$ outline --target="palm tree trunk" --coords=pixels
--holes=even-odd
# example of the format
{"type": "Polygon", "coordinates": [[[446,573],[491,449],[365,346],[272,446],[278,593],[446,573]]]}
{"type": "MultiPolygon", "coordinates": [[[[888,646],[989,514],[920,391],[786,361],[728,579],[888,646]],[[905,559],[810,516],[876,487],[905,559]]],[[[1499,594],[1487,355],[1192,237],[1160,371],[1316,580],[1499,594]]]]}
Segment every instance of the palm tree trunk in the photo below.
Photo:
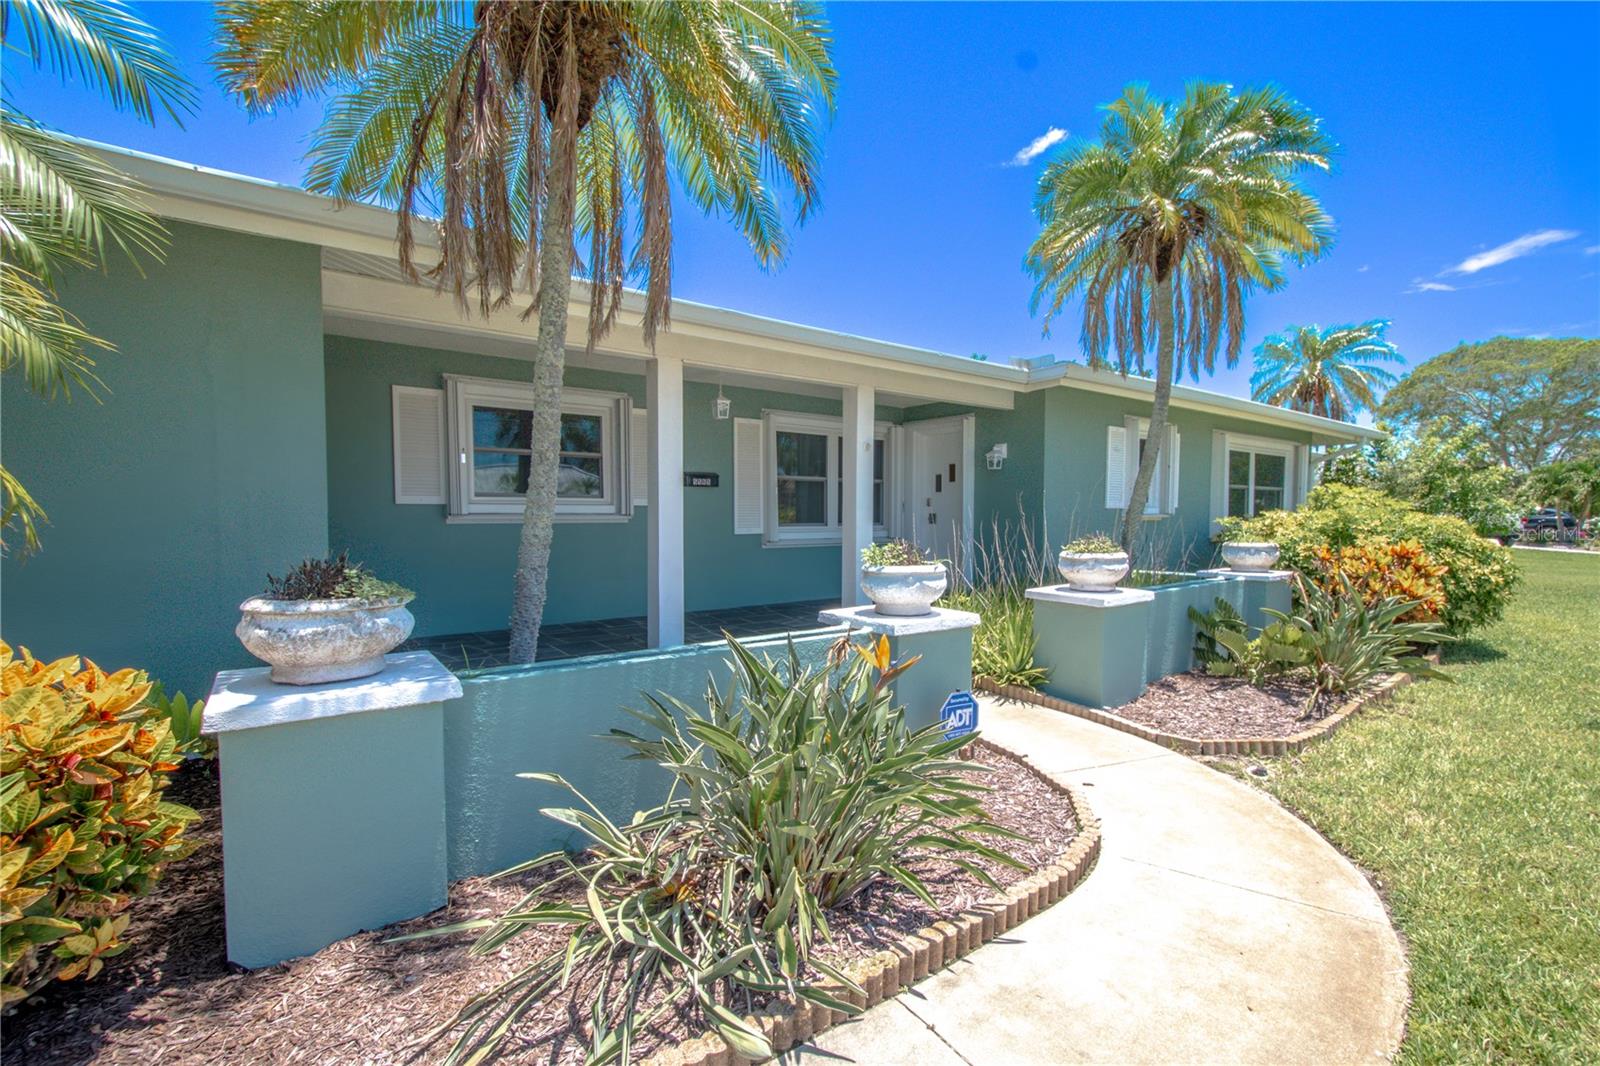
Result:
{"type": "MultiPolygon", "coordinates": [[[[1146,506],[1165,439],[1172,387],[1175,339],[1173,333],[1172,295],[1170,281],[1163,280],[1157,283],[1152,301],[1157,330],[1157,353],[1154,395],[1145,447],[1123,517],[1121,541],[1124,550],[1133,558],[1146,506]]],[[[1135,439],[1128,446],[1137,448],[1139,443],[1135,439]]]]}
{"type": "Polygon", "coordinates": [[[536,299],[538,330],[534,350],[533,380],[535,400],[531,428],[531,459],[516,566],[510,630],[510,661],[527,664],[535,660],[543,611],[547,596],[547,576],[553,536],[559,466],[560,419],[571,274],[575,192],[573,182],[573,135],[563,136],[552,130],[551,155],[545,174],[546,194],[539,248],[540,277],[536,299]]]}

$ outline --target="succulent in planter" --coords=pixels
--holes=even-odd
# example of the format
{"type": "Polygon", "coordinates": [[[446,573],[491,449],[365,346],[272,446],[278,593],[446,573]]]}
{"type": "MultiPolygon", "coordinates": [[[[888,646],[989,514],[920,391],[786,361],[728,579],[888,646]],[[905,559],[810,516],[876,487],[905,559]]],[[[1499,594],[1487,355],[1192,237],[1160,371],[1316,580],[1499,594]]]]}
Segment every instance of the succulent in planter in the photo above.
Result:
{"type": "Polygon", "coordinates": [[[406,606],[415,594],[394,582],[381,580],[358,564],[350,564],[347,551],[332,559],[307,559],[281,577],[268,576],[266,592],[240,604],[242,616],[235,633],[249,652],[270,665],[272,681],[302,685],[348,680],[372,675],[384,669],[384,655],[408,638],[415,622],[406,606]]]}
{"type": "Polygon", "coordinates": [[[1111,591],[1130,571],[1129,557],[1117,542],[1105,534],[1093,534],[1078,538],[1063,546],[1058,557],[1058,569],[1070,589],[1078,591],[1111,591]]]}
{"type": "Polygon", "coordinates": [[[947,567],[914,543],[903,539],[868,545],[861,553],[861,589],[874,604],[878,614],[897,616],[917,616],[932,613],[932,605],[946,590],[948,583],[947,567]]]}

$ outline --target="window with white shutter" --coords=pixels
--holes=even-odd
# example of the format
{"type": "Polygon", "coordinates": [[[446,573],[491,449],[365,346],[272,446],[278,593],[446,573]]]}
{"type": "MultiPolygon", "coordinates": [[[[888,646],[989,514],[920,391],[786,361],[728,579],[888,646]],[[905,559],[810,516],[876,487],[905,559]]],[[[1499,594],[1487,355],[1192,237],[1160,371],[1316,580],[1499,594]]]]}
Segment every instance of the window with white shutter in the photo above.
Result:
{"type": "Polygon", "coordinates": [[[1177,427],[1168,425],[1168,440],[1165,451],[1168,472],[1167,489],[1164,501],[1164,513],[1175,512],[1180,496],[1180,484],[1179,469],[1181,450],[1181,438],[1177,427]]]}
{"type": "Polygon", "coordinates": [[[1105,504],[1107,508],[1119,510],[1125,507],[1127,499],[1127,486],[1126,475],[1127,463],[1126,430],[1120,426],[1107,426],[1106,486],[1105,504]]]}
{"type": "Polygon", "coordinates": [[[392,413],[394,494],[395,504],[444,504],[448,502],[446,475],[445,422],[445,392],[439,389],[394,385],[392,389],[392,413]]]}
{"type": "MultiPolygon", "coordinates": [[[[1107,478],[1106,507],[1114,509],[1125,508],[1144,455],[1148,430],[1148,420],[1129,416],[1121,427],[1111,425],[1107,432],[1107,478]],[[1138,440],[1137,448],[1129,448],[1128,441],[1138,440]]],[[[1144,514],[1153,517],[1172,513],[1176,506],[1179,489],[1179,462],[1180,436],[1176,427],[1169,423],[1166,443],[1161,450],[1148,492],[1144,514]]]]}
{"type": "Polygon", "coordinates": [[[650,465],[648,411],[640,408],[633,408],[631,413],[629,451],[630,457],[629,468],[632,502],[635,507],[647,506],[650,465]]]}
{"type": "Polygon", "coordinates": [[[764,533],[765,465],[763,456],[764,424],[761,419],[735,418],[733,422],[734,436],[733,478],[734,484],[734,534],[760,534],[764,533]]]}

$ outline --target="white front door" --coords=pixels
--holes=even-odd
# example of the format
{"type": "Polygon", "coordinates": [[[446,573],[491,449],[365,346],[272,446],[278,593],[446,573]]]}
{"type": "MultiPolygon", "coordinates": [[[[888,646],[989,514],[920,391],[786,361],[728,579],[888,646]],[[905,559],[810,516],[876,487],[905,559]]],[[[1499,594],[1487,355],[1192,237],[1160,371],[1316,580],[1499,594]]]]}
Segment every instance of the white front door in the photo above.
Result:
{"type": "Polygon", "coordinates": [[[906,495],[910,525],[906,537],[946,561],[955,559],[961,540],[969,491],[966,482],[971,473],[965,445],[968,434],[964,417],[907,423],[911,447],[910,483],[906,495]]]}

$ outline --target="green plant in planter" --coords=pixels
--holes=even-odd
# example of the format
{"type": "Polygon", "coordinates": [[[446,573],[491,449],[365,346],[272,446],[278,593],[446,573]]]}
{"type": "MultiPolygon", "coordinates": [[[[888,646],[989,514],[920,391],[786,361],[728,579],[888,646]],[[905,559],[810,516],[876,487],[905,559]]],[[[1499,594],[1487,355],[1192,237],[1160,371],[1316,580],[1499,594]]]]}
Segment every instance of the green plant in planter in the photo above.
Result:
{"type": "Polygon", "coordinates": [[[365,569],[363,563],[350,564],[346,551],[331,559],[306,559],[279,578],[268,574],[265,594],[268,598],[282,600],[317,600],[350,599],[369,601],[396,599],[408,601],[414,598],[414,592],[396,583],[380,579],[365,569]]]}
{"type": "Polygon", "coordinates": [[[1117,541],[1105,534],[1093,534],[1077,538],[1062,547],[1063,552],[1078,554],[1105,554],[1120,553],[1124,550],[1117,541]]]}
{"type": "Polygon", "coordinates": [[[884,542],[871,544],[861,550],[861,563],[863,567],[877,567],[908,566],[929,564],[935,561],[931,555],[912,542],[904,539],[897,539],[884,542]]]}
{"type": "Polygon", "coordinates": [[[648,707],[631,712],[648,728],[648,736],[612,731],[633,757],[658,763],[674,776],[666,802],[618,825],[557,774],[521,774],[569,790],[582,806],[541,812],[583,833],[588,851],[550,853],[507,872],[545,870],[554,874],[503,915],[418,934],[484,929],[472,953],[490,955],[526,929],[557,924],[568,931],[561,946],[467,1003],[448,1027],[464,1026],[447,1062],[489,1057],[517,1020],[545,996],[574,982],[593,988],[589,1061],[632,1060],[636,1035],[665,1012],[689,1003],[744,1058],[765,1059],[774,1053],[764,1036],[729,1007],[739,990],[785,993],[846,1013],[857,1013],[843,994],[862,990],[813,950],[830,936],[827,912],[876,881],[892,880],[931,904],[911,860],[933,851],[991,885],[994,881],[970,860],[980,857],[1021,867],[987,840],[1017,837],[990,822],[979,801],[986,788],[967,776],[978,767],[955,758],[970,737],[946,739],[939,725],[912,732],[886,684],[917,661],[890,662],[887,640],[852,651],[847,640],[824,670],[805,666],[791,644],[786,662],[763,661],[728,636],[734,676],[725,687],[709,684],[703,712],[671,697],[646,697],[648,707]]]}

